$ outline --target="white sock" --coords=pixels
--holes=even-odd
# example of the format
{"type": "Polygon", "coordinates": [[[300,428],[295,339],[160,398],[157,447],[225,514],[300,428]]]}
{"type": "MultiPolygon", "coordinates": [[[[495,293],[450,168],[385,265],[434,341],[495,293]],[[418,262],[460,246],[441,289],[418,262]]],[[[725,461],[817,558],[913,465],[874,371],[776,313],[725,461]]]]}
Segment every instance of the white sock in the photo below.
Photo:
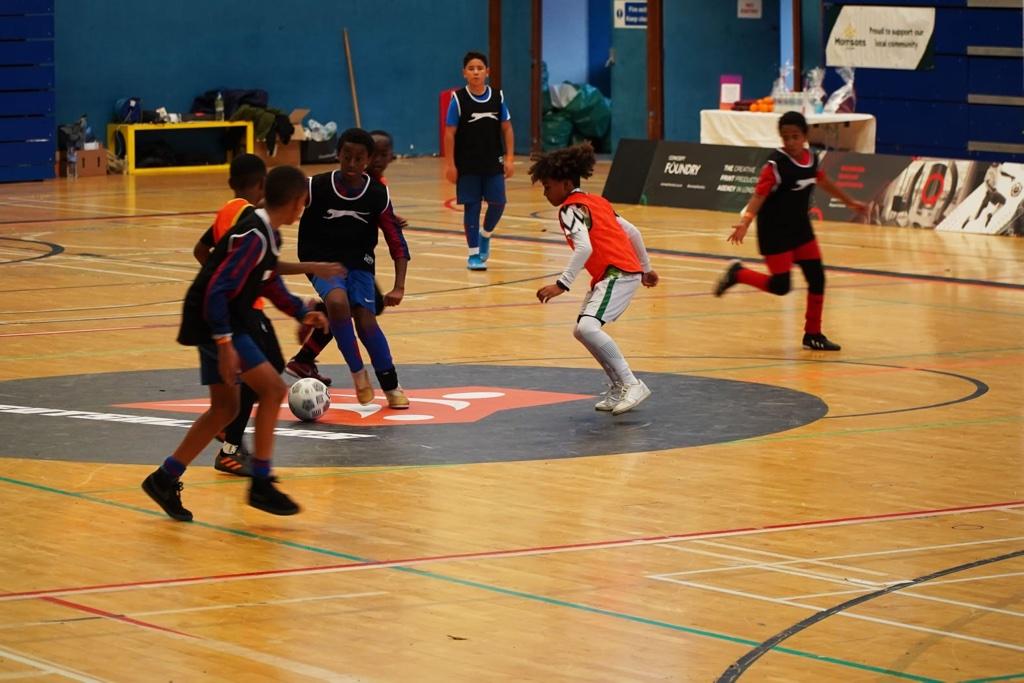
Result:
{"type": "Polygon", "coordinates": [[[624,385],[636,384],[637,380],[629,367],[616,343],[601,327],[600,321],[590,316],[585,316],[578,322],[574,335],[588,350],[605,370],[613,382],[617,382],[624,385]]]}

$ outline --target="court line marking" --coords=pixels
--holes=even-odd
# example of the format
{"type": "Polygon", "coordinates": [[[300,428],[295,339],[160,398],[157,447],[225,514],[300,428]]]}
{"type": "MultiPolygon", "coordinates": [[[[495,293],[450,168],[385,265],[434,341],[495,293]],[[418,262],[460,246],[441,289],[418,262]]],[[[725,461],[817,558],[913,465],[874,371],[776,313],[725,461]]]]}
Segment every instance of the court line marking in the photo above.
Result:
{"type": "MultiPolygon", "coordinates": [[[[981,576],[928,582],[929,586],[963,583],[1014,577],[1020,576],[1024,576],[1024,572],[1006,572],[981,576]]],[[[854,590],[836,591],[817,593],[785,596],[790,599],[799,599],[834,596],[865,592],[864,590],[858,589],[854,590]]]]}
{"type": "MultiPolygon", "coordinates": [[[[517,597],[530,601],[563,607],[718,640],[750,645],[757,647],[760,643],[748,639],[586,605],[423,570],[393,562],[387,563],[373,562],[355,555],[258,534],[240,529],[194,521],[194,525],[234,535],[315,553],[354,560],[367,568],[389,566],[400,572],[475,588],[492,593],[517,597]]],[[[950,514],[967,510],[978,510],[1024,504],[1024,500],[1010,503],[987,504],[929,511],[894,513],[827,521],[832,525],[837,525],[950,514]]],[[[877,672],[904,679],[920,681],[935,681],[933,679],[865,664],[793,649],[779,645],[772,649],[777,652],[860,670],[877,672]]],[[[115,501],[99,499],[35,483],[0,477],[0,481],[24,487],[143,513],[151,516],[164,517],[159,512],[115,501]]],[[[747,528],[741,531],[716,532],[720,535],[736,535],[742,533],[767,533],[811,526],[815,522],[805,522],[747,528]]],[[[651,544],[662,540],[629,539],[615,542],[611,547],[623,547],[632,544],[651,544]]],[[[707,533],[696,532],[671,538],[701,536],[708,537],[707,533]]],[[[503,553],[472,553],[467,555],[508,556],[503,553]]],[[[562,547],[566,550],[592,544],[575,544],[562,547]]],[[[277,574],[287,572],[295,575],[296,571],[280,570],[277,574]]],[[[441,561],[433,557],[424,561],[441,561]]],[[[269,572],[257,572],[265,577],[269,572]]],[[[166,586],[171,581],[159,581],[166,586]]]]}
{"type": "MultiPolygon", "coordinates": [[[[388,595],[387,591],[374,591],[368,592],[320,595],[274,600],[264,600],[248,602],[207,605],[202,606],[148,611],[126,612],[118,616],[134,618],[195,613],[232,609],[240,609],[254,607],[264,607],[288,604],[295,604],[336,600],[343,600],[388,595]]],[[[38,620],[26,622],[8,623],[0,625],[0,630],[9,630],[52,625],[54,620],[38,620]]]]}
{"type": "MultiPolygon", "coordinates": [[[[876,617],[844,611],[839,611],[834,615],[925,633],[932,635],[966,641],[1024,653],[1024,645],[1020,645],[937,629],[876,617]]],[[[653,580],[666,582],[758,601],[787,606],[820,613],[828,611],[830,609],[780,598],[775,598],[754,593],[694,582],[651,575],[647,577],[653,580]]],[[[779,650],[777,647],[770,647],[769,651],[779,650]]]]}
{"type": "Polygon", "coordinates": [[[0,647],[0,657],[4,657],[39,670],[44,675],[54,674],[83,683],[105,683],[105,679],[96,678],[75,670],[38,657],[30,656],[15,652],[6,647],[0,647]]]}
{"type": "MultiPolygon", "coordinates": [[[[189,577],[185,577],[14,592],[0,593],[0,602],[54,596],[147,589],[158,586],[171,586],[316,574],[384,568],[394,568],[463,560],[494,559],[661,544],[678,540],[716,538],[781,532],[797,529],[819,528],[952,515],[1024,505],[1024,500],[930,510],[902,512],[731,529],[727,530],[699,531],[681,534],[505,550],[460,553],[382,561],[367,560],[358,556],[195,520],[193,525],[298,549],[351,560],[347,563],[189,577]]],[[[0,476],[0,481],[22,487],[143,513],[155,517],[164,518],[163,512],[80,493],[0,476]]]]}
{"type": "MultiPolygon", "coordinates": [[[[682,572],[670,572],[660,574],[666,576],[688,575],[724,571],[740,568],[757,568],[769,565],[784,565],[802,563],[814,563],[826,561],[877,556],[885,556],[988,544],[1024,540],[1024,536],[1015,536],[992,539],[988,539],[947,544],[942,544],[885,550],[827,556],[810,560],[757,549],[750,549],[712,541],[696,540],[703,545],[708,545],[750,553],[783,557],[791,557],[792,559],[776,563],[759,563],[733,567],[725,567],[700,570],[689,570],[682,572]]],[[[661,544],[665,547],[676,548],[669,544],[661,544]]],[[[835,565],[843,568],[856,569],[842,565],[835,565]]]]}
{"type": "MultiPolygon", "coordinates": [[[[729,665],[715,683],[733,683],[761,657],[779,646],[784,641],[831,616],[838,615],[870,621],[885,621],[854,614],[848,610],[876,598],[919,585],[943,576],[973,569],[997,562],[1024,557],[1024,550],[1017,550],[1012,552],[945,568],[901,583],[892,585],[866,595],[857,597],[818,612],[777,633],[729,665]]],[[[946,636],[956,639],[981,641],[988,640],[960,634],[947,633],[946,636]]],[[[934,631],[933,630],[902,623],[902,627],[914,630],[934,631]]],[[[1024,646],[1004,643],[1002,647],[1024,651],[1024,646]]],[[[994,645],[1001,641],[988,641],[994,645]]]]}
{"type": "MultiPolygon", "coordinates": [[[[843,591],[842,594],[865,593],[896,584],[908,583],[911,579],[896,579],[888,581],[877,582],[860,579],[841,577],[823,573],[780,566],[794,562],[806,562],[795,556],[776,555],[793,558],[790,562],[785,563],[736,566],[725,568],[733,570],[750,569],[770,571],[842,585],[855,584],[864,584],[864,589],[843,591]]],[[[891,593],[894,595],[947,604],[976,610],[1002,614],[1013,617],[1024,618],[1024,612],[1009,610],[917,593],[906,589],[891,593]]],[[[678,546],[663,546],[690,553],[743,562],[746,558],[733,555],[727,555],[678,546]]],[[[782,596],[786,600],[799,600],[800,596],[782,596]]],[[[993,578],[992,574],[972,579],[981,580],[993,578]]],[[[722,545],[696,540],[694,544],[722,545]]],[[[664,574],[658,573],[658,577],[678,576],[678,574],[664,574]]],[[[842,568],[859,572],[859,568],[847,566],[842,568]]],[[[933,586],[942,583],[929,581],[926,585],[933,586]]],[[[871,572],[891,576],[891,573],[871,572]]],[[[745,549],[733,546],[739,550],[745,549]]]]}
{"type": "Polygon", "coordinates": [[[358,680],[339,673],[302,662],[271,654],[263,651],[245,647],[226,641],[202,637],[162,627],[126,617],[112,612],[64,600],[48,599],[66,608],[87,613],[108,620],[115,621],[186,642],[191,646],[199,646],[221,655],[226,653],[301,675],[307,678],[335,682],[354,682],[358,680]]]}

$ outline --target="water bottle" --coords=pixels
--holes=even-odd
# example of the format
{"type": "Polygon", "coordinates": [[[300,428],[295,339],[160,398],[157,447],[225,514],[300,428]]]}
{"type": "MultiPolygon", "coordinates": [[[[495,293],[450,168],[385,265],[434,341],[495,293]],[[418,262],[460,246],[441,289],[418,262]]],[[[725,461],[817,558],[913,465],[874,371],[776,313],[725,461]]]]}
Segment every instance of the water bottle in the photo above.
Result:
{"type": "Polygon", "coordinates": [[[92,132],[92,129],[87,120],[86,113],[80,116],[78,124],[82,132],[82,142],[90,142],[95,139],[92,132]]]}
{"type": "Polygon", "coordinates": [[[217,96],[215,100],[215,119],[222,122],[225,118],[224,100],[221,92],[218,92],[217,96]]]}

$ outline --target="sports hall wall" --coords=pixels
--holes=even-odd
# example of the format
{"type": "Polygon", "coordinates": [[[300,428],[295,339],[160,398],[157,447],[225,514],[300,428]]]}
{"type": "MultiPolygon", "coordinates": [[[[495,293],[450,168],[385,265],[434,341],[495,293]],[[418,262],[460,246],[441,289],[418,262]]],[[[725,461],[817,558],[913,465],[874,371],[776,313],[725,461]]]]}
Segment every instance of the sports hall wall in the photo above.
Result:
{"type": "MultiPolygon", "coordinates": [[[[957,158],[1024,161],[1024,19],[1020,0],[900,0],[894,3],[881,0],[830,0],[824,4],[826,11],[848,5],[908,5],[935,8],[934,68],[929,70],[859,69],[855,79],[858,111],[873,114],[878,121],[876,150],[880,153],[922,155],[957,158]]],[[[826,80],[826,89],[831,90],[840,84],[834,77],[826,80]]]]}
{"type": "MultiPolygon", "coordinates": [[[[669,140],[699,140],[699,110],[718,107],[720,74],[738,74],[742,76],[744,97],[761,96],[770,92],[772,82],[777,75],[779,47],[779,0],[764,0],[761,19],[738,19],[736,2],[697,0],[676,0],[663,3],[664,47],[664,137],[669,140]]],[[[615,29],[612,37],[617,62],[612,70],[612,136],[614,145],[622,138],[646,138],[647,134],[646,30],[615,29]]]]}
{"type": "MultiPolygon", "coordinates": [[[[429,154],[438,152],[438,96],[441,90],[462,84],[461,58],[468,49],[488,51],[488,2],[480,0],[380,0],[368,3],[315,0],[251,0],[241,3],[182,0],[171,3],[128,3],[99,0],[56,0],[57,121],[69,122],[86,112],[98,137],[102,138],[116,98],[140,96],[146,110],[164,106],[170,112],[187,112],[195,95],[216,88],[263,88],[270,93],[270,105],[287,111],[297,107],[310,108],[312,117],[322,122],[335,120],[340,130],[355,124],[342,40],[342,27],[348,27],[363,127],[391,130],[399,153],[429,154]]],[[[502,86],[518,127],[517,148],[529,149],[529,12],[520,11],[525,3],[504,2],[502,86]]]]}

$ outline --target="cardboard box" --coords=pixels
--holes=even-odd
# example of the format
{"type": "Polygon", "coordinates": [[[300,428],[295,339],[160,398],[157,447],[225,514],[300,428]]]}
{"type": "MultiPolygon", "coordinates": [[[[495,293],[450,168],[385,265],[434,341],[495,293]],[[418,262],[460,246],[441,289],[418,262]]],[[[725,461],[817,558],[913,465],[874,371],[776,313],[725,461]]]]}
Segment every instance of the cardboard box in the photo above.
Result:
{"type": "Polygon", "coordinates": [[[275,149],[275,154],[272,158],[268,153],[265,142],[257,139],[254,143],[254,153],[265,161],[268,167],[283,165],[289,165],[296,166],[300,165],[301,153],[301,145],[305,138],[305,134],[302,125],[302,121],[309,112],[309,109],[294,109],[289,115],[289,120],[293,126],[293,132],[289,143],[283,146],[279,141],[275,149]]]}
{"type": "Polygon", "coordinates": [[[302,141],[306,139],[302,123],[303,119],[309,114],[310,109],[294,109],[289,115],[289,120],[293,126],[293,130],[292,141],[302,141]]]}
{"type": "Polygon", "coordinates": [[[265,141],[260,140],[254,141],[254,153],[264,160],[268,168],[276,166],[285,165],[297,166],[300,165],[300,157],[301,143],[293,140],[286,144],[277,143],[274,156],[269,156],[265,141]]]}
{"type": "Polygon", "coordinates": [[[337,164],[337,153],[338,135],[333,135],[329,140],[323,141],[303,140],[301,143],[301,160],[302,164],[337,164]]]}
{"type": "Polygon", "coordinates": [[[93,150],[77,150],[76,157],[77,173],[71,172],[68,166],[67,153],[63,151],[57,151],[57,169],[60,177],[66,177],[70,175],[77,175],[77,177],[106,176],[107,172],[107,151],[103,147],[93,150]]]}

